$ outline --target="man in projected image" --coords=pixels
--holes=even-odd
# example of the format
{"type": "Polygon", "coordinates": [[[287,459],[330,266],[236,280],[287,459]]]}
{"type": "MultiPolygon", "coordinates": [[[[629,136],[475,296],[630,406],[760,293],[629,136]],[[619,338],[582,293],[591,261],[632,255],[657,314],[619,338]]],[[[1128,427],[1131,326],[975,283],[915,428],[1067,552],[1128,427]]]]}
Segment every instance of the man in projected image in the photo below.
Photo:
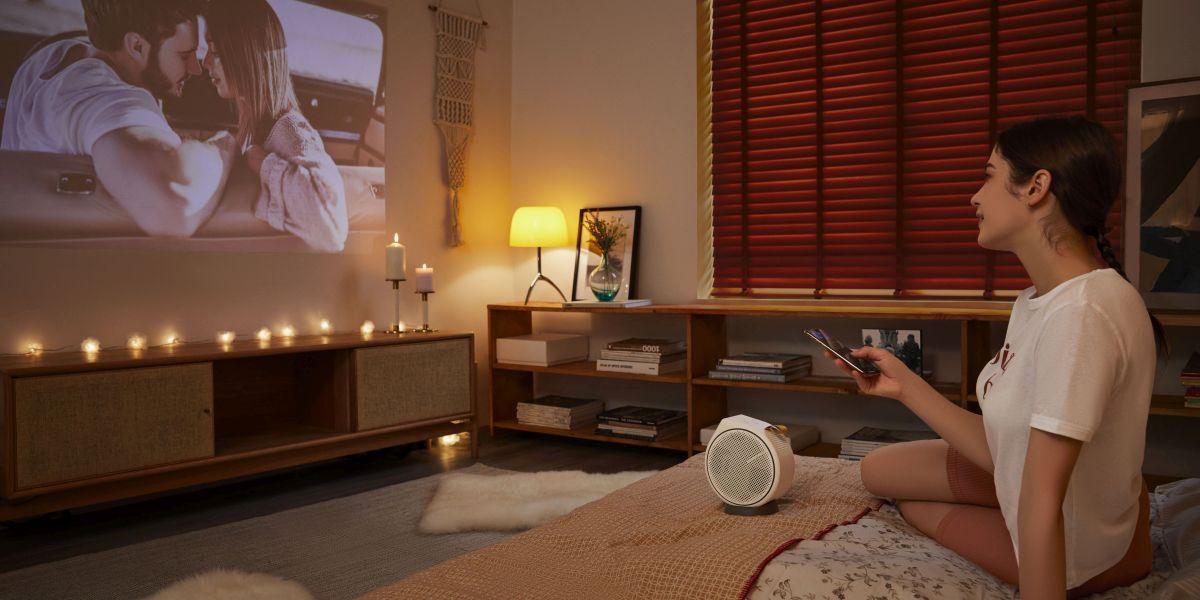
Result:
{"type": "Polygon", "coordinates": [[[166,96],[180,96],[186,79],[201,72],[196,53],[198,43],[197,16],[201,7],[197,0],[81,0],[90,44],[75,38],[53,42],[33,52],[16,72],[10,89],[0,148],[92,156],[98,180],[144,231],[154,236],[190,237],[215,209],[235,154],[235,139],[225,131],[205,141],[183,140],[169,127],[158,102],[166,96]]]}

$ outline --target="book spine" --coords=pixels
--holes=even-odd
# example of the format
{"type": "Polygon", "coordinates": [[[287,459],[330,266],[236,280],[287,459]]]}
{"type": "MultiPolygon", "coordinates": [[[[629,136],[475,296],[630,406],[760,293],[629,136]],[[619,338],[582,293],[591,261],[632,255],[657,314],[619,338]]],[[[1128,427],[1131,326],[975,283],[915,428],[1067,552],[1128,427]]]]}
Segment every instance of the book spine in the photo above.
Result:
{"type": "Polygon", "coordinates": [[[716,370],[726,372],[771,374],[776,375],[791,374],[792,372],[807,371],[808,365],[797,367],[780,368],[768,367],[754,367],[734,365],[719,364],[716,370]]]}
{"type": "Polygon", "coordinates": [[[678,368],[674,363],[648,363],[608,360],[602,359],[597,361],[596,368],[599,371],[603,371],[624,372],[642,374],[657,375],[678,368]],[[670,367],[664,372],[664,366],[670,367]]]}
{"type": "Polygon", "coordinates": [[[637,435],[606,431],[599,429],[595,431],[596,434],[645,441],[657,441],[670,438],[681,434],[677,433],[663,434],[651,436],[637,435]]]}
{"type": "Polygon", "coordinates": [[[600,358],[612,360],[624,360],[638,362],[649,362],[658,363],[663,362],[664,357],[672,356],[668,354],[643,352],[610,350],[605,349],[600,351],[600,358]]]}
{"type": "Polygon", "coordinates": [[[639,352],[646,353],[669,354],[684,351],[684,345],[680,343],[664,345],[650,344],[637,345],[633,344],[609,343],[605,349],[616,351],[639,352]]]}
{"type": "Polygon", "coordinates": [[[812,361],[797,361],[791,362],[763,360],[722,358],[717,361],[720,366],[727,366],[750,367],[779,369],[790,368],[800,365],[810,365],[812,361]]]}
{"type": "Polygon", "coordinates": [[[600,421],[606,423],[643,425],[653,427],[661,427],[673,424],[674,423],[683,420],[684,416],[674,417],[668,420],[658,421],[653,421],[646,419],[642,419],[635,417],[614,417],[601,414],[596,418],[600,421]]]}
{"type": "Polygon", "coordinates": [[[777,375],[754,373],[749,373],[718,371],[714,370],[709,372],[709,377],[715,379],[738,381],[746,381],[784,383],[802,376],[801,374],[791,375],[777,375]]]}

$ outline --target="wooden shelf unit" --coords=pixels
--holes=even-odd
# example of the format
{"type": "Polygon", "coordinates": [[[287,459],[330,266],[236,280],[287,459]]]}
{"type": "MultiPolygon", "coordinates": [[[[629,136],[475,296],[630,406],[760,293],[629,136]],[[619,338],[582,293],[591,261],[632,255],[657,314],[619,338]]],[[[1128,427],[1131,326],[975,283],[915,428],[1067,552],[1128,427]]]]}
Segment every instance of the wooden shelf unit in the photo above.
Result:
{"type": "MultiPolygon", "coordinates": [[[[911,301],[861,301],[825,300],[790,303],[786,305],[714,302],[677,305],[656,305],[633,308],[568,308],[556,303],[544,302],[492,304],[488,306],[488,329],[492,379],[491,394],[492,428],[528,431],[570,437],[683,450],[690,454],[700,450],[699,431],[727,416],[727,389],[742,388],[806,393],[857,394],[857,385],[849,378],[812,376],[785,383],[716,380],[706,375],[727,352],[727,318],[743,316],[787,318],[818,317],[959,321],[961,357],[958,382],[930,382],[948,400],[976,410],[975,377],[991,357],[990,322],[1008,320],[1012,302],[911,301]],[[649,375],[596,371],[594,361],[582,361],[549,367],[514,365],[495,362],[495,339],[533,333],[532,314],[536,312],[559,313],[616,313],[634,315],[673,315],[686,320],[687,370],[675,374],[649,375]],[[594,434],[592,428],[568,430],[523,425],[516,422],[516,403],[534,398],[534,373],[637,380],[687,386],[688,435],[659,442],[647,442],[594,434]]],[[[1149,414],[1176,417],[1200,417],[1200,410],[1185,408],[1182,396],[1155,395],[1149,414]]],[[[1165,326],[1200,327],[1200,313],[1155,311],[1165,326]]],[[[813,448],[837,456],[836,444],[819,444],[813,448]]]]}
{"type": "Polygon", "coordinates": [[[136,351],[116,349],[92,355],[72,351],[0,358],[0,520],[13,519],[267,471],[467,431],[471,432],[472,453],[476,452],[478,419],[475,404],[474,336],[470,333],[341,334],[219,344],[189,344],[136,351]]]}

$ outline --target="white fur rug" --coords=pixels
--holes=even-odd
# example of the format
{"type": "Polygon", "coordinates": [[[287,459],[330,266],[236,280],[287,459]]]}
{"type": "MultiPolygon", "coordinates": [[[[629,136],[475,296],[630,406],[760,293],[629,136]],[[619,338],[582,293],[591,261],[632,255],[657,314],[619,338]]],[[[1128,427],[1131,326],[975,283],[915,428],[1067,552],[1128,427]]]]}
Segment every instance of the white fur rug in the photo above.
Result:
{"type": "Polygon", "coordinates": [[[436,534],[470,531],[506,531],[526,529],[538,526],[658,471],[631,471],[612,474],[591,474],[575,470],[497,475],[449,474],[442,479],[417,528],[419,533],[436,534]]]}
{"type": "Polygon", "coordinates": [[[215,569],[179,581],[161,590],[145,600],[314,600],[313,596],[302,586],[298,583],[263,573],[246,573],[241,571],[224,569],[215,569]]]}

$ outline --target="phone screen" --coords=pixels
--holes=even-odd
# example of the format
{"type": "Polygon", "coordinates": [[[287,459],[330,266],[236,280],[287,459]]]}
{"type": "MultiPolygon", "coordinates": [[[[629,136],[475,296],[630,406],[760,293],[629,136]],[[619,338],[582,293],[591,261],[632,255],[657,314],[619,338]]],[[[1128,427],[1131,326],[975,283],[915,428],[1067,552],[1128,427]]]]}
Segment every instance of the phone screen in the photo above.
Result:
{"type": "Polygon", "coordinates": [[[872,361],[857,358],[851,355],[851,349],[847,347],[821,329],[806,329],[804,332],[837,357],[845,362],[852,368],[865,375],[875,375],[881,373],[872,361]]]}

